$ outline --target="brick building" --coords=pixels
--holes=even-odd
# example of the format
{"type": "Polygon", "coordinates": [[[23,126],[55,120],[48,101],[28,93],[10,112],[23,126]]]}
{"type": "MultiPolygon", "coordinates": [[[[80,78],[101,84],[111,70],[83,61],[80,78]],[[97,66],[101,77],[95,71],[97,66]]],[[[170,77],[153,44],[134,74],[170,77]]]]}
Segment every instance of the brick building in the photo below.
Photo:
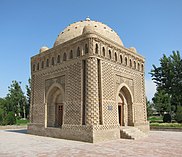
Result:
{"type": "Polygon", "coordinates": [[[103,23],[91,20],[87,17],[86,20],[77,22],[70,25],[59,34],[52,48],[44,47],[40,48],[40,53],[31,58],[32,95],[31,104],[31,121],[28,127],[28,132],[32,134],[90,142],[97,142],[106,140],[110,140],[122,138],[131,138],[135,139],[146,135],[149,130],[149,125],[147,120],[144,79],[144,58],[138,54],[135,48],[125,48],[120,38],[115,31],[103,23]]]}

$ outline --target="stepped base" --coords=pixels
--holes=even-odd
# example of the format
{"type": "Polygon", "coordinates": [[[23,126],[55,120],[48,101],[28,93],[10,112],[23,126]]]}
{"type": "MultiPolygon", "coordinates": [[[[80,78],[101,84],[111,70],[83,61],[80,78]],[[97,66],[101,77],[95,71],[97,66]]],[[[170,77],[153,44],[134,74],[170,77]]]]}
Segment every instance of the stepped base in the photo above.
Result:
{"type": "Polygon", "coordinates": [[[146,134],[137,128],[136,127],[128,126],[122,126],[120,129],[120,138],[131,139],[135,139],[133,140],[138,139],[148,136],[146,134]]]}

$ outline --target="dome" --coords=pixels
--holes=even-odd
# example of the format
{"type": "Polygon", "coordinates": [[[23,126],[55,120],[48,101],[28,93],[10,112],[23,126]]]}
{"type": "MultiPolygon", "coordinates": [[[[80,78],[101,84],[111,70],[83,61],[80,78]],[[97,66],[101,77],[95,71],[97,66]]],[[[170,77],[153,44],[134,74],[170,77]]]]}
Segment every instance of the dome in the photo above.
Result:
{"type": "Polygon", "coordinates": [[[136,48],[132,47],[129,48],[132,52],[137,53],[137,52],[136,48]]]}
{"type": "Polygon", "coordinates": [[[90,32],[95,32],[100,34],[106,38],[111,40],[122,46],[123,46],[123,44],[120,38],[115,31],[106,25],[100,22],[90,20],[90,18],[86,18],[86,20],[84,21],[80,21],[72,24],[65,28],[58,36],[54,44],[54,46],[56,46],[70,40],[79,36],[83,34],[83,33],[90,32]]]}
{"type": "Polygon", "coordinates": [[[39,52],[41,53],[49,49],[48,47],[44,46],[40,48],[39,52]]]}

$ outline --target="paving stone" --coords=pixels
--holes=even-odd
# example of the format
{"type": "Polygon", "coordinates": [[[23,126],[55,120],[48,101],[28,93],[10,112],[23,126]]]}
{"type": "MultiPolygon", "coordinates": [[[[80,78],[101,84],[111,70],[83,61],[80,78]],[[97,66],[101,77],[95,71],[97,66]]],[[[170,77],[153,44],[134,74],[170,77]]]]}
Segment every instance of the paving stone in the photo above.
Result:
{"type": "Polygon", "coordinates": [[[42,157],[59,157],[57,156],[64,157],[114,157],[133,156],[138,157],[142,156],[149,157],[182,157],[182,133],[180,132],[150,131],[149,136],[145,138],[138,140],[132,140],[122,139],[105,142],[98,143],[94,144],[82,142],[67,140],[45,137],[37,136],[26,134],[26,130],[18,129],[12,130],[0,130],[0,157],[23,157],[21,156],[27,157],[31,157],[35,156],[42,157]]]}

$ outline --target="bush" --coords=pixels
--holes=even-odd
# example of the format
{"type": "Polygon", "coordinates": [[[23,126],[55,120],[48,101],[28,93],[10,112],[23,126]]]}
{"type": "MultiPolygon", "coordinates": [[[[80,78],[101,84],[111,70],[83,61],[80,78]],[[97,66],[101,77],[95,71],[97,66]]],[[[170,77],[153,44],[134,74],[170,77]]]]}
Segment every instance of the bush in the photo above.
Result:
{"type": "Polygon", "coordinates": [[[182,106],[178,106],[177,109],[175,119],[178,123],[182,123],[182,106]]]}
{"type": "Polygon", "coordinates": [[[4,110],[0,109],[0,125],[4,124],[3,123],[3,111],[4,110]]]}
{"type": "Polygon", "coordinates": [[[166,123],[170,123],[172,119],[170,114],[164,114],[163,118],[163,122],[166,123]]]}
{"type": "Polygon", "coordinates": [[[12,125],[16,123],[16,118],[14,112],[9,112],[6,117],[5,120],[5,124],[8,125],[12,125]]]}

